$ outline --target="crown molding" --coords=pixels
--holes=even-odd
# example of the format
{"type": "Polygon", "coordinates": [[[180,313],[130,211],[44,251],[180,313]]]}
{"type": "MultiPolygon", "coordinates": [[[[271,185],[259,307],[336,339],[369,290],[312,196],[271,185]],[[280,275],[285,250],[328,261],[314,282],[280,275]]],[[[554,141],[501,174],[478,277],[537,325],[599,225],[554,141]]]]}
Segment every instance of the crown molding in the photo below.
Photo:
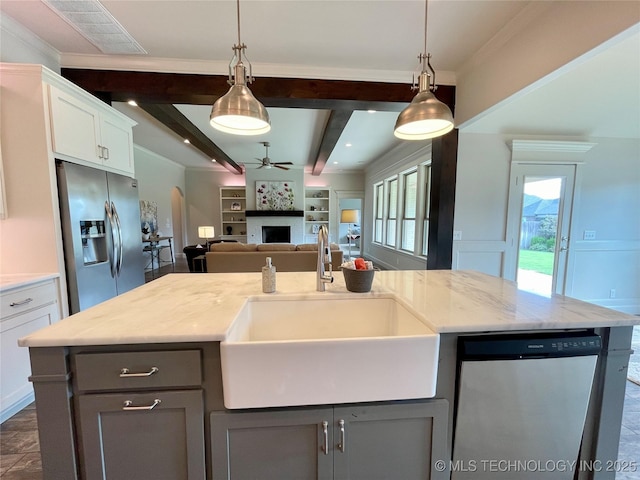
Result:
{"type": "Polygon", "coordinates": [[[58,64],[59,65],[61,61],[61,53],[56,49],[16,21],[11,17],[1,12],[0,13],[0,30],[7,34],[12,36],[29,48],[34,49],[58,64]]]}
{"type": "Polygon", "coordinates": [[[584,142],[580,141],[558,141],[536,140],[521,140],[515,139],[508,142],[507,143],[510,148],[513,152],[547,152],[584,154],[593,148],[597,143],[584,142]]]}
{"type": "MultiPolygon", "coordinates": [[[[227,75],[229,62],[223,61],[188,60],[182,59],[127,55],[115,56],[106,55],[62,54],[61,59],[61,67],[66,68],[77,68],[99,70],[112,70],[213,75],[227,75]]],[[[390,83],[406,83],[409,89],[414,72],[409,71],[371,70],[285,64],[279,64],[252,62],[252,69],[256,78],[269,77],[362,81],[370,81],[390,83]]],[[[444,71],[438,71],[438,85],[455,85],[456,76],[454,72],[444,71]]]]}
{"type": "Polygon", "coordinates": [[[578,141],[531,140],[523,140],[515,139],[506,143],[512,151],[511,160],[512,163],[536,163],[577,164],[584,163],[586,154],[598,143],[578,141]]]}

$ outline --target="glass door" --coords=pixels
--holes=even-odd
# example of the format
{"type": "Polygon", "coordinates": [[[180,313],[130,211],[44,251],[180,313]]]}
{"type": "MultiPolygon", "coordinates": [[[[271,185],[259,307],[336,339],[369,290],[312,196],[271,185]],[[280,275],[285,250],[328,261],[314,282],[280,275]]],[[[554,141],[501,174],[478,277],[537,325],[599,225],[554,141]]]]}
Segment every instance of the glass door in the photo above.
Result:
{"type": "Polygon", "coordinates": [[[519,289],[529,291],[540,295],[549,296],[553,293],[564,294],[571,214],[573,199],[575,168],[570,165],[537,165],[519,164],[514,166],[509,204],[509,234],[507,255],[513,257],[507,264],[513,266],[509,276],[516,281],[519,289]]]}

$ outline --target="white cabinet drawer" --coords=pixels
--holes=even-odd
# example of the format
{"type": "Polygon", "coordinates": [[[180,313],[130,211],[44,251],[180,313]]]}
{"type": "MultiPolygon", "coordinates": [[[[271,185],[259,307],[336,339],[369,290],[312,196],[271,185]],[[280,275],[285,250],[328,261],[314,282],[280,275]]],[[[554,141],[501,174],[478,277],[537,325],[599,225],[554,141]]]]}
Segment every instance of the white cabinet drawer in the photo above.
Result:
{"type": "Polygon", "coordinates": [[[57,295],[54,282],[53,281],[42,284],[27,287],[4,293],[0,296],[0,312],[2,321],[16,314],[31,310],[47,304],[54,303],[57,299],[57,295]]]}
{"type": "Polygon", "coordinates": [[[33,390],[28,378],[31,373],[28,348],[18,347],[18,339],[28,335],[57,321],[58,315],[56,303],[45,306],[11,318],[2,322],[0,330],[0,420],[4,421],[24,406],[24,398],[30,396],[33,390]]]}

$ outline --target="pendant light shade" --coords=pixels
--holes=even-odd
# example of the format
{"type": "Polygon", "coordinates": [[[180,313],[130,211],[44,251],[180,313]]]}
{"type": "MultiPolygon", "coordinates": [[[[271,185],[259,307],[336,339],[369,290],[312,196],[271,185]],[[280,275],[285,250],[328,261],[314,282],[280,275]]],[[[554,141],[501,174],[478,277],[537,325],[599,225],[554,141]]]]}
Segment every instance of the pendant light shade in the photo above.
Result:
{"type": "Polygon", "coordinates": [[[451,131],[454,127],[454,121],[452,113],[449,107],[437,99],[433,93],[436,89],[435,78],[435,72],[430,63],[431,55],[427,53],[427,23],[428,1],[425,1],[425,51],[418,56],[422,69],[419,76],[418,93],[411,102],[400,114],[397,119],[394,130],[394,135],[398,138],[406,140],[420,140],[438,137],[451,131]]]}
{"type": "Polygon", "coordinates": [[[418,93],[409,105],[399,114],[394,130],[394,135],[398,138],[406,140],[422,140],[437,137],[445,134],[452,130],[454,126],[452,113],[448,106],[437,99],[430,90],[427,88],[418,93]]]}
{"type": "Polygon", "coordinates": [[[226,133],[238,135],[257,135],[267,133],[271,129],[269,116],[267,110],[254,96],[246,84],[253,82],[250,62],[248,75],[242,60],[243,53],[246,49],[246,45],[240,42],[240,17],[239,0],[237,1],[238,39],[238,44],[233,46],[234,56],[229,66],[229,78],[228,82],[231,86],[228,92],[214,103],[210,117],[210,124],[216,129],[226,133]]]}
{"type": "Polygon", "coordinates": [[[256,135],[268,132],[271,128],[268,113],[265,107],[254,97],[252,93],[246,85],[234,85],[229,89],[228,93],[221,97],[214,103],[210,117],[210,122],[213,127],[222,132],[239,135],[256,135]]]}

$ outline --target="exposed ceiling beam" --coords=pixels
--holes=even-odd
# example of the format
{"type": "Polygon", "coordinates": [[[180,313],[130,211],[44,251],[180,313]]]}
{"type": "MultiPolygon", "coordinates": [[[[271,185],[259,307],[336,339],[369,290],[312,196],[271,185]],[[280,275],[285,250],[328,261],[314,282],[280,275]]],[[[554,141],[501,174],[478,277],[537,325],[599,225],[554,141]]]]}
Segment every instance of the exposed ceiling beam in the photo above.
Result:
{"type": "Polygon", "coordinates": [[[172,104],[152,104],[138,103],[140,107],[180,136],[181,138],[189,140],[190,144],[202,152],[211,159],[215,159],[217,163],[223,166],[235,174],[243,174],[242,169],[229,156],[204,134],[179,111],[172,104]]]}
{"type": "Polygon", "coordinates": [[[321,174],[332,151],[337,143],[354,110],[332,110],[323,133],[321,143],[312,169],[312,173],[315,177],[321,174]]]}
{"type": "MultiPolygon", "coordinates": [[[[339,109],[363,110],[374,109],[381,111],[401,111],[415,94],[408,84],[356,81],[263,77],[258,77],[250,87],[253,94],[266,106],[294,108],[339,109]]],[[[140,103],[158,103],[212,105],[217,99],[228,91],[228,76],[146,72],[141,72],[63,68],[61,73],[66,78],[88,91],[101,98],[109,98],[113,101],[126,101],[133,99],[140,103]]],[[[435,93],[438,99],[447,104],[454,113],[455,86],[441,85],[435,93]]]]}
{"type": "MultiPolygon", "coordinates": [[[[211,105],[228,91],[227,76],[188,74],[63,68],[61,73],[66,78],[107,102],[134,100],[153,116],[184,138],[190,138],[194,146],[234,173],[240,174],[243,170],[236,163],[177,110],[171,104],[211,105]]],[[[251,86],[252,93],[267,107],[320,109],[332,110],[312,168],[312,175],[320,175],[329,157],[354,110],[401,111],[412,99],[415,94],[407,84],[338,80],[259,77],[251,86]]],[[[455,86],[441,85],[434,94],[455,113],[455,86]]]]}

